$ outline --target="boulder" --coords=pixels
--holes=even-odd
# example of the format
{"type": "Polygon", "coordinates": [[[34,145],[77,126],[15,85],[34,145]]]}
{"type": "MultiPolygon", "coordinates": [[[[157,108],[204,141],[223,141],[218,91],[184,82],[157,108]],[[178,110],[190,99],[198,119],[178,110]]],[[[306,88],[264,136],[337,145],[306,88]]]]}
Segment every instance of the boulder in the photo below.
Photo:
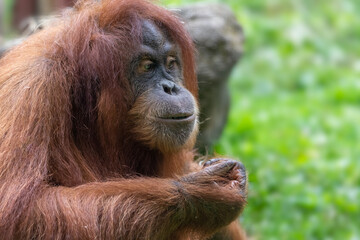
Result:
{"type": "Polygon", "coordinates": [[[218,140],[223,130],[227,120],[230,102],[230,98],[228,86],[228,80],[233,68],[238,61],[243,51],[243,31],[231,9],[225,5],[221,4],[210,4],[200,3],[182,7],[177,11],[180,17],[185,22],[185,26],[192,37],[197,48],[197,73],[199,85],[200,117],[200,131],[196,146],[201,153],[211,153],[213,144],[218,140]]]}

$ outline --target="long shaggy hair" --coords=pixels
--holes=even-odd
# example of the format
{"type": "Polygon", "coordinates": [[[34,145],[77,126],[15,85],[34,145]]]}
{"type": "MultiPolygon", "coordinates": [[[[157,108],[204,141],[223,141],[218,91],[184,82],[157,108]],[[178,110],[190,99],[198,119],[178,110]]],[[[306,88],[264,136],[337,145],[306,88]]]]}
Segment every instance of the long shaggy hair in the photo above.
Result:
{"type": "MultiPolygon", "coordinates": [[[[127,72],[132,54],[141,41],[141,24],[144,19],[148,19],[165,28],[181,48],[185,86],[196,97],[197,85],[194,67],[193,47],[192,42],[179,20],[169,12],[146,1],[136,0],[104,0],[100,2],[83,0],[78,2],[73,10],[64,13],[63,17],[54,25],[28,38],[25,42],[8,53],[0,62],[0,234],[4,239],[11,238],[15,234],[22,222],[29,234],[36,232],[33,228],[42,227],[24,223],[40,216],[30,216],[29,209],[36,199],[45,194],[45,189],[56,186],[74,187],[89,182],[95,182],[117,177],[123,177],[134,173],[151,176],[156,173],[169,176],[174,174],[181,168],[169,166],[164,168],[162,161],[166,156],[155,150],[146,149],[135,142],[126,128],[128,118],[127,113],[134,100],[129,93],[130,89],[127,72]]],[[[61,220],[67,217],[59,215],[56,222],[49,221],[44,232],[57,229],[59,235],[63,227],[61,220]]],[[[178,156],[192,159],[190,148],[178,152],[178,156]]],[[[169,158],[176,162],[178,157],[173,154],[169,158]]],[[[59,207],[65,207],[66,202],[62,201],[61,206],[59,201],[59,207]]],[[[55,239],[62,238],[52,232],[55,239]]],[[[89,209],[89,214],[95,214],[89,209]]]]}

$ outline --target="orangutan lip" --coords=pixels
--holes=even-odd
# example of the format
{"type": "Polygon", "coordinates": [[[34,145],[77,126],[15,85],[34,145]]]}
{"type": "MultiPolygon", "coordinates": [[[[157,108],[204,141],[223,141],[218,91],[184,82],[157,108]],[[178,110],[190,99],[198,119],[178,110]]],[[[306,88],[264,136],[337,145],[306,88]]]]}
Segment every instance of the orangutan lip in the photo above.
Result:
{"type": "Polygon", "coordinates": [[[168,122],[172,122],[176,123],[183,122],[190,122],[194,121],[195,117],[195,114],[176,114],[178,115],[164,116],[163,116],[157,118],[161,120],[159,121],[168,122]]]}

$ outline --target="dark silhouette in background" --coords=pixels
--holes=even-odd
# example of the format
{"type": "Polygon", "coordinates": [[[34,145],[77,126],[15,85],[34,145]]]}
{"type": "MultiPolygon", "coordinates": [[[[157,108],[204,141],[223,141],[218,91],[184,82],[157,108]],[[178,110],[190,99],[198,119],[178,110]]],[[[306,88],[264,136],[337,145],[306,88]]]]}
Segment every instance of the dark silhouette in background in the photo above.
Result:
{"type": "Polygon", "coordinates": [[[57,11],[66,7],[70,7],[74,5],[75,0],[51,0],[53,1],[47,0],[15,0],[14,9],[13,22],[13,26],[17,29],[21,31],[26,27],[25,23],[28,18],[34,16],[42,16],[51,14],[53,11],[57,11]]]}

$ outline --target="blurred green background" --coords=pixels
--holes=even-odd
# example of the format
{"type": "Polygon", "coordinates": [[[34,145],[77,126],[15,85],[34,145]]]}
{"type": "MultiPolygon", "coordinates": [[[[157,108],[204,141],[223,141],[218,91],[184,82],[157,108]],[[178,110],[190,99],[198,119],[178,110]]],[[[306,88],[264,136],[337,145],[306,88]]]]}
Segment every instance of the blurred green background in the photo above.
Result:
{"type": "MultiPolygon", "coordinates": [[[[246,36],[244,57],[232,74],[230,84],[232,103],[228,124],[222,137],[215,148],[217,153],[241,159],[247,167],[249,175],[249,194],[248,205],[240,219],[244,227],[252,239],[281,240],[295,239],[360,240],[360,62],[360,0],[225,0],[223,1],[205,1],[226,3],[232,8],[243,27],[246,36]]],[[[5,0],[1,27],[8,39],[11,14],[11,0],[5,0]]],[[[194,0],[159,0],[164,4],[171,7],[198,2],[194,0]]]]}
{"type": "MultiPolygon", "coordinates": [[[[248,206],[240,219],[249,235],[255,239],[322,239],[355,240],[360,239],[360,0],[227,0],[222,2],[228,4],[236,14],[244,29],[246,39],[244,56],[232,75],[230,85],[232,100],[231,111],[226,129],[216,148],[217,153],[237,157],[243,161],[248,170],[250,180],[248,206]]],[[[161,1],[169,6],[182,5],[196,1],[165,0],[161,1]]]]}

